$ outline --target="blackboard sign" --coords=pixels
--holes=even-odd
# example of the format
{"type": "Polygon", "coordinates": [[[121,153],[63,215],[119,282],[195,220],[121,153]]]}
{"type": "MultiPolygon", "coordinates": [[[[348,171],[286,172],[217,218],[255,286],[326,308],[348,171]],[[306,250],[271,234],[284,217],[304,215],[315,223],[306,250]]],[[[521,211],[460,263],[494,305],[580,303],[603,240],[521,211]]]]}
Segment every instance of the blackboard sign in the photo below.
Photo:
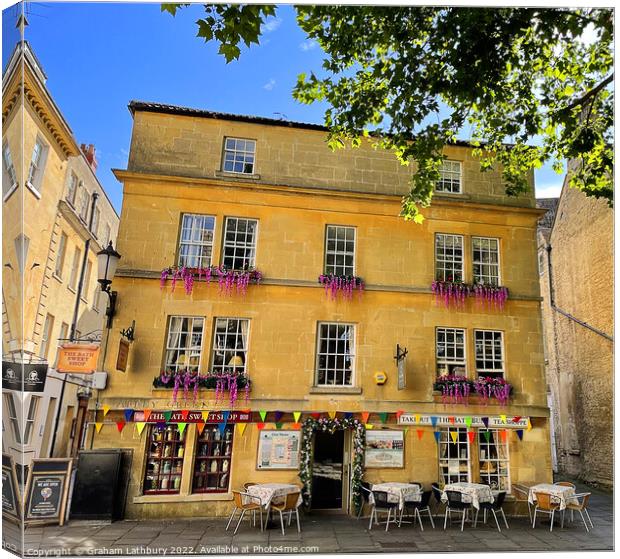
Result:
{"type": "Polygon", "coordinates": [[[6,361],[2,361],[2,388],[12,390],[28,392],[43,392],[45,387],[48,365],[47,363],[38,364],[24,363],[17,363],[6,361]]]}
{"type": "Polygon", "coordinates": [[[2,508],[3,518],[19,523],[21,522],[21,499],[19,487],[16,474],[15,464],[11,456],[3,453],[2,456],[2,508]]]}
{"type": "Polygon", "coordinates": [[[72,465],[72,459],[34,459],[30,470],[26,489],[25,516],[26,524],[58,524],[62,526],[64,522],[72,465]]]}

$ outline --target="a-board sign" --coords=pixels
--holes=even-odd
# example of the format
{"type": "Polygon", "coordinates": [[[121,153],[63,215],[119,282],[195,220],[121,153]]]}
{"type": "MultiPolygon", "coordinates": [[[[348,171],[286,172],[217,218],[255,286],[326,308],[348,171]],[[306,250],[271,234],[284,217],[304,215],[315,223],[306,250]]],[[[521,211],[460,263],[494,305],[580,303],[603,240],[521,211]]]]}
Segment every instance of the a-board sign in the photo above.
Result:
{"type": "Polygon", "coordinates": [[[2,511],[3,517],[20,524],[22,515],[21,510],[21,499],[20,490],[17,478],[14,460],[11,456],[3,453],[2,456],[2,511]]]}
{"type": "Polygon", "coordinates": [[[72,459],[61,458],[57,459],[34,459],[28,476],[25,494],[25,524],[56,524],[63,525],[65,517],[72,466],[72,459]]]}

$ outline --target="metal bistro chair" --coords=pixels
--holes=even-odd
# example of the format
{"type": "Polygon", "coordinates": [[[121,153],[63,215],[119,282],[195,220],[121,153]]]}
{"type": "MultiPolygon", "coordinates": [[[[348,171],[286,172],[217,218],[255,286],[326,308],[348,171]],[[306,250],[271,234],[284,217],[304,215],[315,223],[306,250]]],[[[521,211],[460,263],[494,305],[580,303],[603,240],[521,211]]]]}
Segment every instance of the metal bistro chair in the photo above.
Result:
{"type": "Polygon", "coordinates": [[[251,494],[239,491],[232,491],[233,495],[234,507],[226,527],[226,531],[228,530],[236,512],[239,510],[241,511],[234,533],[236,534],[243,518],[246,512],[252,512],[253,525],[255,526],[255,514],[258,509],[260,516],[260,522],[261,532],[263,529],[263,525],[262,504],[260,498],[251,494]]]}
{"type": "Polygon", "coordinates": [[[581,493],[570,497],[567,502],[566,509],[570,510],[572,515],[573,511],[578,511],[580,514],[587,532],[589,532],[589,528],[583,513],[585,512],[587,519],[590,523],[591,527],[594,528],[594,526],[587,509],[588,504],[591,493],[581,493]]]}
{"type": "MultiPolygon", "coordinates": [[[[535,504],[532,527],[534,528],[535,526],[537,512],[541,512],[550,515],[551,519],[550,526],[550,531],[553,531],[553,525],[555,512],[560,510],[560,506],[559,499],[548,493],[540,492],[534,492],[535,504]]],[[[563,528],[563,514],[562,516],[561,528],[563,528]]]]}
{"type": "MultiPolygon", "coordinates": [[[[554,483],[554,485],[567,487],[571,487],[572,489],[576,491],[576,485],[571,482],[565,481],[559,481],[554,483]]],[[[573,511],[571,508],[571,521],[573,521],[574,520],[573,511]]],[[[564,510],[563,513],[564,515],[564,510]]]]}
{"type": "Polygon", "coordinates": [[[271,508],[279,512],[281,524],[282,535],[285,535],[283,513],[289,512],[289,518],[288,525],[291,525],[293,511],[296,515],[297,527],[298,532],[301,532],[298,506],[300,495],[300,491],[293,493],[288,493],[283,504],[272,504],[271,508]]]}
{"type": "Polygon", "coordinates": [[[371,484],[367,482],[361,482],[361,490],[362,502],[358,511],[357,517],[358,521],[360,519],[365,505],[369,503],[369,499],[371,492],[371,484]]]}
{"type": "Polygon", "coordinates": [[[448,501],[446,507],[444,522],[444,530],[446,529],[449,516],[451,522],[451,512],[459,512],[462,514],[461,531],[463,531],[466,518],[471,507],[471,503],[463,502],[463,494],[457,491],[446,491],[448,501]]]}
{"type": "Polygon", "coordinates": [[[432,483],[431,487],[434,498],[436,502],[435,512],[435,516],[440,516],[440,509],[444,504],[441,499],[441,493],[440,487],[438,483],[432,483]]]}
{"type": "Polygon", "coordinates": [[[480,502],[480,509],[476,511],[476,514],[474,520],[474,528],[477,522],[479,511],[483,510],[483,522],[486,523],[487,519],[487,512],[490,511],[492,512],[499,532],[501,532],[501,528],[496,513],[501,513],[507,530],[509,527],[502,507],[507,493],[504,491],[498,493],[495,497],[494,502],[480,502]]]}
{"type": "Polygon", "coordinates": [[[386,532],[388,531],[390,522],[395,523],[397,522],[397,514],[398,502],[388,502],[388,493],[384,491],[372,491],[373,501],[373,505],[370,517],[369,530],[372,530],[373,517],[376,524],[379,524],[377,516],[377,512],[387,512],[388,515],[386,523],[386,532]],[[394,518],[392,521],[391,518],[392,512],[394,512],[394,518]]]}
{"type": "Polygon", "coordinates": [[[400,527],[405,509],[413,508],[414,516],[414,521],[416,517],[419,521],[421,530],[424,531],[422,520],[420,513],[423,512],[427,512],[433,529],[435,528],[434,521],[431,512],[429,503],[433,492],[429,490],[422,493],[421,501],[411,501],[405,500],[403,509],[401,511],[399,522],[399,527],[400,527]]]}
{"type": "Polygon", "coordinates": [[[526,503],[528,511],[529,521],[532,522],[532,514],[531,505],[529,501],[529,488],[526,486],[521,484],[513,483],[512,486],[513,494],[516,498],[515,505],[517,505],[520,503],[526,503]]]}

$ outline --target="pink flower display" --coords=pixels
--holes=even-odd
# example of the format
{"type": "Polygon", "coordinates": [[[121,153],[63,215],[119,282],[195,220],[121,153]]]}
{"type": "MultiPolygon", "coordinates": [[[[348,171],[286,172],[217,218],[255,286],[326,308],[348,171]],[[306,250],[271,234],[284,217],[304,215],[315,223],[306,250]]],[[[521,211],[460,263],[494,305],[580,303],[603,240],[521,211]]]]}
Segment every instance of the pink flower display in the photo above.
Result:
{"type": "Polygon", "coordinates": [[[164,289],[168,280],[171,280],[171,290],[174,291],[177,281],[182,280],[186,294],[192,294],[195,281],[203,281],[210,284],[212,278],[217,277],[220,293],[231,295],[235,292],[242,295],[246,295],[249,284],[259,284],[262,278],[262,274],[257,269],[237,270],[232,270],[223,266],[219,267],[214,267],[201,268],[171,267],[162,270],[160,277],[160,287],[164,289]]]}
{"type": "Polygon", "coordinates": [[[360,296],[364,288],[364,282],[360,277],[354,276],[337,275],[331,274],[321,274],[318,279],[319,283],[325,287],[325,293],[333,299],[336,299],[340,293],[345,299],[352,299],[354,291],[357,291],[360,296]]]}

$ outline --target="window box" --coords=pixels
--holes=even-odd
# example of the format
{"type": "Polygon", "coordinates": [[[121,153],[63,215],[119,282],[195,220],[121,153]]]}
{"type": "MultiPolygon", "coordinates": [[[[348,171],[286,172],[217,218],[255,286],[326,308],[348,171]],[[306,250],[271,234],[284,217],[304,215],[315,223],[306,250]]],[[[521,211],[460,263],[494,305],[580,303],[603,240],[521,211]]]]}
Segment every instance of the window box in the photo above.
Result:
{"type": "Polygon", "coordinates": [[[172,266],[162,270],[160,278],[160,285],[163,290],[167,280],[171,280],[171,287],[173,292],[178,281],[183,281],[185,290],[188,295],[192,293],[193,287],[195,281],[204,281],[210,284],[212,279],[217,280],[220,291],[230,295],[235,291],[244,295],[247,291],[247,287],[252,283],[258,285],[263,276],[260,271],[253,268],[249,268],[241,270],[233,270],[223,266],[219,267],[215,266],[195,268],[179,267],[172,266]]]}
{"type": "Polygon", "coordinates": [[[433,385],[433,390],[441,393],[442,403],[464,404],[467,405],[470,394],[474,391],[474,387],[472,381],[463,376],[449,375],[437,377],[433,385]]]}
{"type": "Polygon", "coordinates": [[[513,387],[503,379],[494,379],[490,377],[485,378],[481,377],[474,381],[470,380],[465,377],[452,375],[438,377],[433,385],[433,400],[438,403],[447,404],[460,404],[464,405],[475,404],[482,404],[487,405],[491,400],[495,400],[499,405],[506,405],[513,391],[513,387]]]}
{"type": "Polygon", "coordinates": [[[336,300],[338,293],[342,294],[346,298],[351,299],[355,290],[361,295],[364,289],[364,283],[361,277],[329,274],[328,274],[321,274],[318,279],[319,283],[324,286],[326,294],[336,300]]]}
{"type": "Polygon", "coordinates": [[[500,286],[477,284],[472,285],[461,282],[449,280],[437,280],[432,282],[431,286],[431,290],[435,295],[437,301],[442,300],[447,308],[452,302],[458,307],[463,307],[466,298],[474,297],[477,302],[484,302],[502,310],[509,295],[508,288],[500,286]]]}
{"type": "Polygon", "coordinates": [[[225,393],[229,393],[230,403],[232,407],[237,400],[239,391],[243,391],[245,400],[248,400],[251,386],[251,382],[247,375],[228,372],[216,373],[208,373],[204,375],[190,371],[163,371],[160,375],[154,378],[152,386],[156,389],[169,389],[173,391],[173,402],[177,400],[179,391],[182,390],[184,401],[189,399],[191,389],[193,399],[196,400],[200,389],[215,390],[215,402],[223,400],[225,393]]]}

